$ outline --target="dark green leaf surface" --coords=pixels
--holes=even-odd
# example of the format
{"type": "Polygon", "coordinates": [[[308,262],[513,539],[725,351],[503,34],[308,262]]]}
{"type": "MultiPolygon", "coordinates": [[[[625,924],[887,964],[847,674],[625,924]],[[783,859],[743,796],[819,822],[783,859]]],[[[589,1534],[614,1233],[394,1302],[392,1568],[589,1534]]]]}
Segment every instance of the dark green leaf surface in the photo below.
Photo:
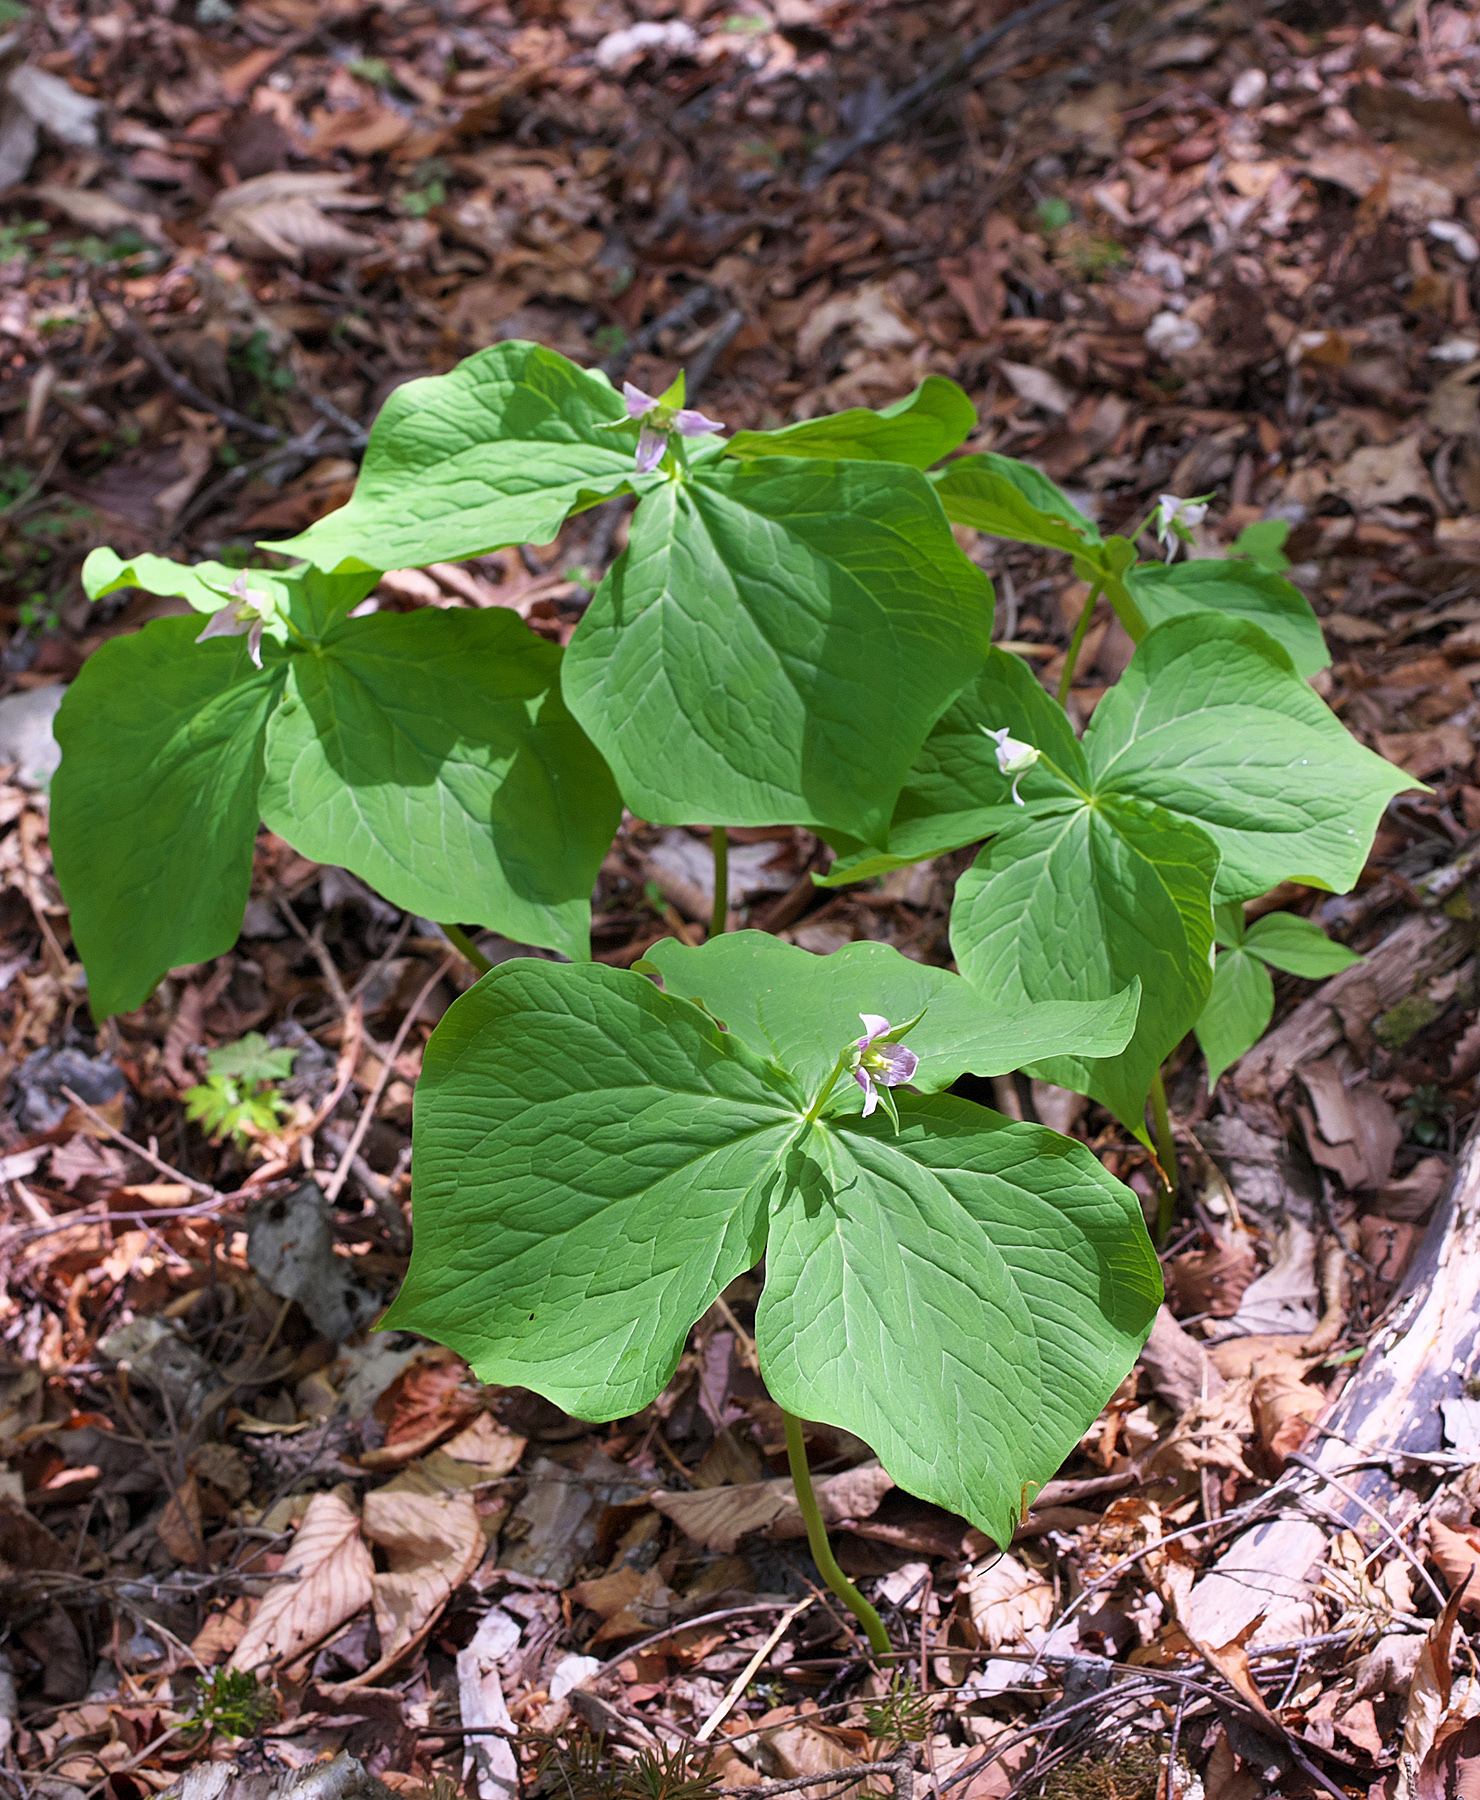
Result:
{"type": "Polygon", "coordinates": [[[596,752],[567,712],[558,690],[560,652],[531,633],[514,614],[498,609],[482,612],[426,610],[343,621],[330,630],[322,647],[294,657],[282,707],[271,723],[261,801],[265,821],[307,857],[351,868],[398,906],[425,916],[486,924],[518,942],[553,948],[575,959],[589,956],[589,901],[599,866],[621,813],[615,789],[596,752]]]}
{"type": "Polygon", "coordinates": [[[802,1417],[830,1421],[869,1437],[898,1481],[1010,1542],[1024,1485],[1047,1481],[1133,1360],[1152,1320],[1161,1285],[1136,1202],[1082,1146],[958,1100],[900,1095],[901,1132],[846,1114],[807,1119],[808,1083],[634,972],[514,961],[502,965],[453,1006],[427,1048],[416,1117],[416,1243],[410,1273],[385,1323],[432,1333],[464,1354],[483,1380],[530,1386],[584,1418],[627,1416],[652,1400],[674,1371],[690,1326],[729,1281],[765,1256],[768,1279],[757,1322],[761,1370],[775,1399],[802,1417]]]}
{"type": "Polygon", "coordinates": [[[1158,1066],[1201,1013],[1211,979],[1212,917],[1210,899],[1218,852],[1204,833],[1161,808],[1111,793],[1086,803],[1067,792],[1061,805],[1042,800],[1014,826],[996,835],[958,881],[951,919],[951,943],[962,974],[995,1004],[1010,1008],[1028,1001],[1105,999],[1140,978],[1143,996],[1133,1042],[1120,1056],[1104,1059],[1070,1055],[1040,1062],[1033,1071],[1044,1079],[1090,1094],[1114,1111],[1131,1130],[1142,1132],[1146,1094],[1158,1066]]]}
{"type": "Polygon", "coordinates": [[[71,909],[73,936],[88,972],[90,1003],[96,1018],[136,1009],[168,968],[207,960],[229,949],[239,932],[250,883],[264,732],[284,679],[284,661],[266,645],[264,671],[252,666],[244,640],[216,640],[197,646],[198,617],[157,620],[137,633],[107,641],[82,667],[57,716],[55,731],[64,755],[51,789],[51,842],[57,876],[71,909]]]}
{"type": "Polygon", "coordinates": [[[991,584],[959,551],[925,477],[896,465],[766,458],[744,464],[728,459],[656,488],[634,517],[628,547],[596,594],[567,651],[563,677],[566,700],[612,768],[627,804],[653,822],[745,825],[780,821],[831,828],[881,846],[900,785],[929,729],[989,651],[991,584]]]}
{"type": "Polygon", "coordinates": [[[738,431],[725,444],[726,453],[741,458],[778,456],[894,462],[925,469],[957,447],[977,424],[977,409],[955,383],[938,376],[928,376],[909,396],[879,411],[857,408],[768,432],[738,431]]]}
{"type": "Polygon", "coordinates": [[[1298,674],[1307,677],[1331,663],[1320,625],[1306,597],[1292,583],[1247,561],[1195,560],[1164,566],[1143,563],[1127,571],[1123,579],[1150,627],[1184,614],[1213,611],[1245,619],[1266,630],[1288,653],[1298,674]]]}
{"type": "Polygon", "coordinates": [[[1274,1001],[1273,987],[1267,971],[1247,949],[1226,949],[1219,952],[1211,989],[1195,1030],[1208,1065],[1207,1077],[1210,1090],[1225,1070],[1257,1042],[1271,1019],[1274,1001]]]}
{"type": "Polygon", "coordinates": [[[946,1088],[964,1071],[988,1077],[1070,1049],[1089,1055],[1113,1056],[1131,1039],[1140,989],[1135,982],[1107,1001],[1008,1008],[992,1004],[959,976],[913,961],[886,944],[859,941],[823,958],[758,931],[728,933],[695,949],[669,938],[652,947],[645,959],[659,970],[667,993],[698,1001],[756,1054],[777,1061],[812,1088],[833,1068],[842,1046],[862,1035],[861,1013],[881,1014],[897,1025],[925,1012],[906,1040],[921,1062],[910,1086],[928,1094],[946,1088]]]}
{"type": "Polygon", "coordinates": [[[633,443],[623,434],[599,429],[627,417],[624,402],[603,376],[531,343],[511,339],[466,359],[447,375],[410,381],[392,392],[375,420],[354,494],[346,506],[324,517],[296,538],[271,545],[274,550],[306,558],[322,568],[394,569],[462,559],[509,543],[548,543],[571,511],[624,490],[633,476],[633,443]]]}
{"type": "Polygon", "coordinates": [[[992,452],[958,458],[932,478],[949,519],[1000,537],[1076,554],[1101,544],[1100,531],[1049,478],[1025,463],[992,452]]]}

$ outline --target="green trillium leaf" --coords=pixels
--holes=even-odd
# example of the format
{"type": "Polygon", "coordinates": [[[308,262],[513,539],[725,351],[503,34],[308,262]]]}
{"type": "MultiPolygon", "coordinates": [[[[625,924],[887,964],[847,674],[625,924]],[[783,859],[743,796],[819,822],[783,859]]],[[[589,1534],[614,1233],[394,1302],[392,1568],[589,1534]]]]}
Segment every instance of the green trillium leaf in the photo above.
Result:
{"type": "Polygon", "coordinates": [[[487,924],[517,942],[549,947],[575,959],[589,956],[589,901],[600,863],[620,818],[620,803],[609,773],[566,709],[559,692],[560,653],[504,608],[480,612],[428,610],[341,621],[310,652],[292,657],[287,691],[269,729],[261,803],[264,820],[306,857],[351,868],[397,905],[420,915],[487,924]]]}
{"type": "Polygon", "coordinates": [[[196,646],[200,619],[185,617],[153,621],[136,634],[112,638],[88,659],[69,688],[54,724],[63,757],[51,788],[51,842],[57,876],[70,908],[74,939],[88,973],[90,1003],[96,1019],[138,1008],[168,968],[207,960],[228,950],[236,939],[249,893],[266,727],[285,680],[285,662],[273,644],[264,645],[264,670],[255,669],[243,639],[219,639],[196,646]]]}
{"type": "Polygon", "coordinates": [[[1194,1029],[1207,1062],[1208,1087],[1213,1088],[1223,1072],[1255,1044],[1270,1022],[1274,1003],[1273,985],[1266,969],[1247,949],[1237,948],[1220,951],[1208,999],[1194,1029]]]}
{"type": "Polygon", "coordinates": [[[89,598],[96,600],[125,588],[138,588],[156,595],[185,598],[195,611],[210,615],[233,602],[232,586],[243,583],[248,591],[272,597],[282,618],[266,622],[264,635],[279,643],[287,643],[289,634],[281,619],[289,619],[304,635],[317,635],[367,597],[380,578],[373,569],[333,575],[307,564],[291,570],[241,569],[210,561],[186,566],[155,555],[141,555],[125,563],[111,549],[99,548],[90,553],[83,566],[82,583],[89,598]]]}
{"type": "Polygon", "coordinates": [[[1363,960],[1356,952],[1330,939],[1314,921],[1289,912],[1272,912],[1261,917],[1248,927],[1243,941],[1246,948],[1266,963],[1285,972],[1309,979],[1324,979],[1363,960]]]}
{"type": "Polygon", "coordinates": [[[1102,544],[1101,534],[1097,528],[1048,477],[1029,465],[993,452],[960,457],[931,478],[947,515],[953,521],[1004,538],[1079,555],[1102,544]]]}
{"type": "Polygon", "coordinates": [[[920,1064],[909,1085],[925,1093],[941,1091],[966,1072],[990,1077],[1066,1050],[1113,1057],[1132,1038],[1140,992],[1137,980],[1107,1001],[1005,1007],[991,1003],[956,975],[912,961],[890,946],[874,942],[854,942],[823,958],[758,931],[727,933],[694,949],[668,938],[645,952],[670,994],[697,1001],[755,1054],[779,1062],[807,1086],[816,1087],[833,1067],[843,1045],[861,1036],[860,1014],[881,1014],[897,1025],[924,1013],[906,1040],[920,1064]]]}
{"type": "Polygon", "coordinates": [[[1126,572],[1124,581],[1149,627],[1182,615],[1211,611],[1242,618],[1262,627],[1286,650],[1299,676],[1308,677],[1331,663],[1319,621],[1301,591],[1279,575],[1245,561],[1195,560],[1164,566],[1144,563],[1126,572]]]}
{"type": "Polygon", "coordinates": [[[550,542],[569,513],[632,488],[633,445],[624,434],[600,428],[627,420],[626,406],[605,377],[531,343],[511,339],[468,358],[447,375],[418,379],[393,390],[374,423],[352,499],[295,538],[269,546],[321,566],[390,569],[460,560],[507,544],[550,542]]]}
{"type": "Polygon", "coordinates": [[[844,1112],[807,1116],[817,1085],[634,972],[518,961],[503,964],[451,1008],[427,1048],[416,1113],[416,1246],[407,1279],[384,1324],[430,1332],[466,1356],[482,1380],[529,1386],[587,1419],[625,1417],[649,1403],[673,1374],[691,1325],[730,1280],[765,1257],[767,1282],[756,1322],[761,1371],[779,1404],[803,1417],[833,1422],[868,1437],[898,1481],[1010,1542],[1024,1487],[1048,1480],[1135,1358],[1160,1300],[1160,1278],[1134,1198],[1080,1145],[953,1098],[896,1092],[901,1126],[844,1112]]]}
{"type": "Polygon", "coordinates": [[[928,376],[910,395],[878,412],[861,407],[771,431],[738,431],[725,443],[726,454],[742,458],[779,456],[895,462],[924,469],[958,447],[977,425],[977,408],[954,382],[938,376],[928,376]]]}
{"type": "Polygon", "coordinates": [[[771,457],[745,462],[726,459],[654,489],[633,518],[628,547],[600,587],[567,649],[563,680],[567,703],[605,757],[630,808],[650,822],[742,825],[787,822],[830,828],[881,845],[900,785],[929,729],[988,654],[992,611],[990,582],[958,549],[925,477],[897,465],[771,457]]]}

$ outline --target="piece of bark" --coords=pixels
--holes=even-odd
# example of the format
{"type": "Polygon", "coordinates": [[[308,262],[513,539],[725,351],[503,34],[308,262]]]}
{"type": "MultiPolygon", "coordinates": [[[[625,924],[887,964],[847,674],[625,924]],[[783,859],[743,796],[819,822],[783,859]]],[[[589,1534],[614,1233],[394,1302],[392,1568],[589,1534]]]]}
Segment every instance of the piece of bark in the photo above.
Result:
{"type": "Polygon", "coordinates": [[[186,1771],[180,1782],[168,1790],[162,1800],[397,1800],[396,1791],[369,1774],[356,1758],[342,1752],[329,1760],[290,1770],[248,1770],[235,1763],[199,1763],[186,1771]]]}
{"type": "Polygon", "coordinates": [[[1273,1099],[1300,1065],[1324,1057],[1351,1031],[1370,1026],[1372,1019],[1396,1005],[1423,983],[1459,963],[1471,949],[1470,926],[1436,911],[1411,915],[1359,963],[1331,978],[1243,1057],[1229,1074],[1236,1094],[1248,1100],[1273,1099]]]}
{"type": "MultiPolygon", "coordinates": [[[[1350,1496],[1358,1496],[1399,1530],[1419,1500],[1399,1483],[1404,1455],[1429,1455],[1444,1449],[1446,1405],[1452,1412],[1480,1365],[1480,1131],[1467,1141],[1449,1186],[1399,1292],[1369,1342],[1354,1376],[1321,1421],[1320,1446],[1309,1460],[1340,1481],[1345,1493],[1327,1484],[1315,1484],[1311,1497],[1329,1515],[1367,1539],[1375,1529],[1369,1516],[1350,1496]],[[1377,1466],[1356,1466],[1380,1456],[1377,1466]]],[[[1326,1553],[1327,1529],[1308,1515],[1294,1507],[1240,1535],[1191,1595],[1186,1629],[1204,1641],[1225,1642],[1264,1613],[1252,1645],[1291,1641],[1309,1632],[1315,1617],[1315,1586],[1326,1553]]]]}

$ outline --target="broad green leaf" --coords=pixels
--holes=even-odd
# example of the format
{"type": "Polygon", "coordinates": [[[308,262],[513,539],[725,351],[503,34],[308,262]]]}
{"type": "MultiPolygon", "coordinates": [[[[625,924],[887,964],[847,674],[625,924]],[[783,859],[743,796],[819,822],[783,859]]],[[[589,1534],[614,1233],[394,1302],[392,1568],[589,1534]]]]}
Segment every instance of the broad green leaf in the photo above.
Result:
{"type": "Polygon", "coordinates": [[[726,460],[655,488],[633,519],[628,548],[601,585],[566,652],[563,682],[568,705],[606,758],[631,809],[653,822],[743,825],[784,821],[833,829],[881,846],[898,791],[929,729],[988,654],[992,610],[990,582],[959,551],[925,477],[897,465],[768,457],[751,463],[726,460]]]}
{"type": "Polygon", "coordinates": [[[1208,1088],[1214,1087],[1221,1074],[1258,1041],[1272,1017],[1274,998],[1272,983],[1265,967],[1245,949],[1228,949],[1219,953],[1208,998],[1194,1030],[1207,1062],[1208,1088]]]}
{"type": "Polygon", "coordinates": [[[1158,1271],[1134,1200],[1082,1146],[950,1097],[900,1095],[900,1132],[845,1112],[806,1116],[816,1095],[796,1072],[757,1055],[698,1008],[630,971],[518,961],[503,964],[451,1008],[426,1051],[416,1117],[416,1244],[407,1281],[384,1323],[431,1333],[466,1356],[482,1380],[531,1387],[583,1418],[625,1417],[652,1401],[673,1373],[693,1322],[732,1278],[766,1258],[766,1286],[757,1320],[761,1373],[783,1407],[866,1434],[900,1482],[1010,1542],[1024,1488],[1048,1480],[1135,1357],[1161,1296],[1158,1271]]]}
{"type": "Polygon", "coordinates": [[[86,661],[61,706],[54,729],[64,755],[51,789],[51,843],[58,879],[70,907],[73,935],[88,972],[90,1005],[97,1019],[139,1007],[168,968],[218,956],[236,941],[249,891],[266,725],[284,682],[284,662],[274,646],[264,646],[265,670],[254,668],[243,640],[217,640],[196,646],[197,618],[155,620],[136,634],[111,639],[86,661]]]}
{"type": "Polygon", "coordinates": [[[1142,642],[1121,680],[1097,707],[1084,741],[1097,795],[1111,792],[1152,802],[1199,824],[1219,847],[1218,899],[1252,898],[1288,878],[1342,893],[1353,885],[1365,862],[1378,821],[1391,796],[1421,784],[1361,746],[1295,672],[1286,653],[1261,628],[1219,613],[1178,617],[1154,629],[1142,642]]]}
{"type": "Polygon", "coordinates": [[[1361,961],[1361,957],[1345,946],[1330,939],[1316,922],[1293,913],[1275,912],[1260,917],[1248,929],[1244,941],[1248,950],[1265,962],[1288,973],[1311,979],[1325,978],[1361,961]]]}
{"type": "Polygon", "coordinates": [[[1290,523],[1283,519],[1263,519],[1244,527],[1231,548],[1232,557],[1247,557],[1258,567],[1280,575],[1290,567],[1290,560],[1283,548],[1290,534],[1290,523]]]}
{"type": "Polygon", "coordinates": [[[351,501],[293,539],[270,545],[277,551],[306,558],[319,566],[391,569],[466,558],[507,544],[549,542],[571,512],[629,488],[633,474],[633,445],[625,436],[599,428],[626,419],[626,406],[605,377],[531,343],[511,339],[468,358],[447,375],[418,379],[393,390],[375,421],[351,501]]]}
{"type": "Polygon", "coordinates": [[[924,1013],[906,1041],[921,1063],[909,1086],[925,1093],[941,1091],[965,1071],[989,1077],[1064,1051],[1111,1057],[1122,1049],[1132,1036],[1140,992],[1137,981],[1107,1001],[1009,1008],[992,1004],[958,975],[912,961],[888,945],[872,942],[853,943],[824,958],[757,931],[728,933],[695,949],[668,938],[645,953],[671,994],[698,1001],[756,1054],[779,1062],[807,1086],[816,1086],[832,1069],[843,1046],[861,1036],[860,1014],[881,1014],[897,1025],[924,1013]]]}
{"type": "Polygon", "coordinates": [[[251,1032],[235,1042],[207,1052],[207,1066],[212,1076],[237,1080],[252,1085],[288,1079],[292,1073],[294,1064],[301,1051],[295,1047],[273,1048],[261,1033],[251,1032]]]}
{"type": "Polygon", "coordinates": [[[1134,1039],[1124,1052],[1110,1059],[1070,1054],[1036,1064],[1033,1073],[1101,1100],[1132,1130],[1143,1134],[1145,1100],[1156,1069],[1200,1015],[1210,985],[1213,936],[1211,894],[1218,853],[1205,832],[1159,807],[1113,792],[1084,799],[1065,784],[1061,801],[1039,800],[1014,825],[996,835],[958,881],[951,917],[951,942],[961,973],[994,1004],[1010,1009],[1029,1001],[1107,999],[1139,977],[1143,993],[1134,1039]]]}
{"type": "Polygon", "coordinates": [[[1097,527],[1045,476],[1029,465],[992,452],[958,458],[931,478],[949,519],[999,537],[1082,555],[1088,547],[1098,547],[1102,540],[1097,527]]]}
{"type": "Polygon", "coordinates": [[[1242,618],[1262,627],[1284,647],[1300,676],[1310,676],[1330,662],[1320,624],[1304,595],[1287,580],[1248,561],[1196,560],[1169,565],[1141,564],[1126,572],[1125,581],[1148,625],[1154,626],[1174,617],[1211,611],[1242,618]]]}
{"type": "Polygon", "coordinates": [[[925,469],[957,447],[973,431],[978,419],[975,406],[955,383],[938,376],[928,376],[909,396],[879,411],[857,408],[768,432],[738,431],[725,443],[726,454],[742,458],[779,456],[895,462],[925,469]]]}
{"type": "MultiPolygon", "coordinates": [[[[270,594],[282,615],[306,635],[316,635],[366,597],[380,579],[376,570],[332,575],[307,564],[289,570],[239,569],[211,561],[188,566],[146,553],[125,564],[111,549],[99,548],[89,554],[82,571],[83,587],[94,601],[121,589],[134,587],[158,595],[184,598],[198,612],[211,615],[232,601],[231,586],[244,578],[250,591],[270,594]]],[[[286,644],[289,633],[280,621],[269,622],[265,635],[286,644]]]]}
{"type": "Polygon", "coordinates": [[[842,886],[968,845],[1011,825],[1022,817],[1022,808],[1011,802],[1012,780],[1000,772],[986,731],[1006,726],[1012,735],[1039,748],[1045,760],[1022,777],[1018,792],[1026,804],[1036,797],[1056,798],[1089,782],[1088,766],[1063,710],[1047,695],[1022,658],[993,647],[981,671],[942,716],[915,759],[895,808],[886,852],[829,837],[840,856],[818,886],[842,886]],[[1071,778],[1067,789],[1055,769],[1071,778]]]}
{"type": "Polygon", "coordinates": [[[1215,930],[1215,943],[1221,947],[1238,948],[1243,946],[1246,935],[1244,908],[1239,902],[1217,902],[1214,908],[1215,930]]]}
{"type": "Polygon", "coordinates": [[[519,942],[553,948],[575,959],[589,956],[589,902],[599,865],[620,818],[620,804],[606,768],[565,708],[558,689],[560,654],[503,608],[481,612],[428,610],[339,621],[321,645],[294,657],[282,706],[270,724],[261,805],[266,823],[307,857],[351,868],[397,905],[424,916],[487,924],[519,942]]]}

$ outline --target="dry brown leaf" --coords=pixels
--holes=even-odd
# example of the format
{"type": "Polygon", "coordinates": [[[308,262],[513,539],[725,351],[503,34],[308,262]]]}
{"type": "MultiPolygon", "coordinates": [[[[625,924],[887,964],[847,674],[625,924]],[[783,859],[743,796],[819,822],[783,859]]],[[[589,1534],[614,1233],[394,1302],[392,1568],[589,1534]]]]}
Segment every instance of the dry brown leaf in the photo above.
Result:
{"type": "Polygon", "coordinates": [[[286,1579],[269,1586],[257,1613],[230,1658],[229,1668],[253,1671],[265,1663],[292,1660],[317,1643],[372,1601],[374,1570],[370,1554],[361,1536],[359,1517],[336,1491],[313,1495],[280,1571],[286,1579]]]}
{"type": "Polygon", "coordinates": [[[1028,1633],[1041,1633],[1051,1621],[1053,1609],[1053,1588],[1044,1576],[1006,1553],[994,1561],[973,1571],[961,1587],[965,1605],[963,1617],[969,1624],[978,1645],[994,1651],[1035,1641],[1028,1633]]]}
{"type": "Polygon", "coordinates": [[[1378,733],[1375,741],[1380,754],[1419,780],[1426,780],[1445,769],[1460,771],[1468,768],[1475,755],[1475,746],[1462,726],[1445,722],[1429,730],[1401,733],[1378,733]]]}
{"type": "Polygon", "coordinates": [[[1243,1456],[1243,1442],[1253,1435],[1251,1380],[1231,1380],[1220,1392],[1191,1406],[1171,1433],[1152,1453],[1149,1466],[1155,1473],[1195,1472],[1206,1468],[1236,1473],[1250,1480],[1254,1477],[1243,1456]]]}
{"type": "MultiPolygon", "coordinates": [[[[1337,1174],[1347,1189],[1379,1187],[1386,1181],[1403,1134],[1395,1110],[1371,1082],[1361,1077],[1350,1051],[1344,1049],[1335,1055],[1302,1066],[1297,1072],[1310,1097],[1314,1114],[1299,1108],[1312,1159],[1337,1174]]],[[[1473,755],[1466,738],[1466,755],[1473,755]]],[[[1440,732],[1456,729],[1442,726],[1440,732]]]]}
{"type": "MultiPolygon", "coordinates": [[[[790,1480],[772,1480],[684,1493],[654,1490],[650,1502],[689,1536],[707,1548],[730,1554],[742,1536],[763,1531],[780,1538],[803,1537],[806,1531],[790,1480]]],[[[870,1517],[893,1484],[892,1478],[874,1461],[814,1482],[822,1518],[830,1524],[870,1517]]]]}
{"type": "Polygon", "coordinates": [[[1239,1232],[1215,1237],[1201,1247],[1174,1258],[1167,1270],[1167,1284],[1173,1311],[1182,1316],[1232,1317],[1257,1271],[1257,1259],[1250,1239],[1239,1232]]]}
{"type": "Polygon", "coordinates": [[[528,1443],[527,1439],[509,1430],[487,1412],[478,1415],[471,1424],[440,1445],[442,1453],[458,1461],[477,1467],[483,1480],[494,1480],[510,1474],[517,1466],[528,1443]]]}
{"type": "Polygon", "coordinates": [[[1159,1309],[1149,1337],[1138,1360],[1149,1376],[1156,1392],[1179,1415],[1194,1403],[1221,1389],[1224,1378],[1210,1360],[1206,1347],[1179,1324],[1168,1307],[1164,1303],[1159,1309]]]}
{"type": "Polygon", "coordinates": [[[375,1401],[374,1414],[386,1429],[383,1445],[360,1456],[363,1467],[378,1471],[398,1468],[469,1424],[481,1409],[481,1398],[465,1361],[449,1350],[436,1347],[401,1371],[375,1401]]]}
{"type": "Polygon", "coordinates": [[[200,1499],[195,1475],[192,1471],[181,1486],[172,1493],[157,1527],[159,1539],[178,1563],[196,1565],[204,1555],[200,1499]]]}
{"type": "Polygon", "coordinates": [[[374,197],[345,193],[355,173],[271,172],[222,190],[212,202],[207,217],[228,234],[237,249],[248,255],[273,256],[296,263],[303,253],[341,257],[362,254],[378,249],[377,240],[352,231],[326,216],[324,208],[362,208],[379,204],[374,197]]]}
{"type": "Polygon", "coordinates": [[[1473,1526],[1455,1530],[1436,1518],[1429,1521],[1428,1538],[1431,1557],[1453,1596],[1469,1577],[1469,1585],[1460,1604],[1460,1611],[1480,1615],[1480,1528],[1473,1526]]]}
{"type": "Polygon", "coordinates": [[[1031,365],[1002,361],[996,365],[1016,394],[1033,406],[1062,417],[1070,412],[1074,404],[1074,394],[1050,373],[1031,365]]]}
{"type": "Polygon", "coordinates": [[[1361,447],[1332,472],[1333,485],[1361,512],[1378,506],[1397,507],[1414,498],[1428,503],[1436,513],[1444,511],[1421,455],[1418,435],[1402,438],[1390,445],[1361,447]]]}
{"type": "Polygon", "coordinates": [[[1451,1595],[1443,1613],[1428,1631],[1414,1668],[1404,1720],[1395,1800],[1416,1800],[1416,1782],[1425,1761],[1449,1715],[1452,1686],[1451,1642],[1463,1595],[1457,1588],[1451,1595]]]}
{"type": "Polygon", "coordinates": [[[223,1610],[210,1613],[191,1643],[192,1653],[209,1668],[229,1655],[241,1641],[258,1606],[257,1600],[241,1595],[223,1610]]]}
{"type": "MultiPolygon", "coordinates": [[[[864,1731],[817,1724],[803,1716],[759,1735],[758,1752],[770,1775],[790,1779],[856,1766],[872,1760],[873,1744],[864,1731]]],[[[799,1800],[819,1800],[833,1790],[826,1788],[806,1788],[799,1790],[799,1800]]]]}
{"type": "Polygon", "coordinates": [[[1272,1351],[1254,1361],[1251,1406],[1253,1422],[1262,1450],[1275,1462],[1281,1464],[1305,1443],[1325,1403],[1323,1394],[1308,1386],[1302,1378],[1308,1363],[1285,1352],[1272,1351]]]}
{"type": "Polygon", "coordinates": [[[905,321],[894,303],[887,282],[873,281],[829,299],[813,311],[797,333],[797,355],[804,363],[813,361],[832,331],[841,327],[851,328],[864,348],[877,351],[911,347],[918,340],[918,331],[905,321]]]}
{"type": "MultiPolygon", "coordinates": [[[[944,1736],[931,1740],[928,1765],[934,1778],[932,1788],[941,1788],[946,1781],[987,1754],[994,1740],[1012,1738],[1015,1734],[1013,1726],[1003,1721],[978,1716],[972,1720],[973,1733],[987,1735],[957,1747],[944,1736]]],[[[1028,1742],[1019,1742],[989,1761],[961,1787],[950,1789],[954,1800],[1008,1800],[1033,1750],[1028,1742]]]]}
{"type": "Polygon", "coordinates": [[[362,1526],[366,1536],[385,1550],[390,1570],[372,1577],[374,1612],[383,1651],[376,1670],[387,1668],[430,1628],[452,1591],[477,1568],[487,1547],[473,1499],[467,1494],[427,1495],[379,1490],[365,1495],[362,1526]]]}

